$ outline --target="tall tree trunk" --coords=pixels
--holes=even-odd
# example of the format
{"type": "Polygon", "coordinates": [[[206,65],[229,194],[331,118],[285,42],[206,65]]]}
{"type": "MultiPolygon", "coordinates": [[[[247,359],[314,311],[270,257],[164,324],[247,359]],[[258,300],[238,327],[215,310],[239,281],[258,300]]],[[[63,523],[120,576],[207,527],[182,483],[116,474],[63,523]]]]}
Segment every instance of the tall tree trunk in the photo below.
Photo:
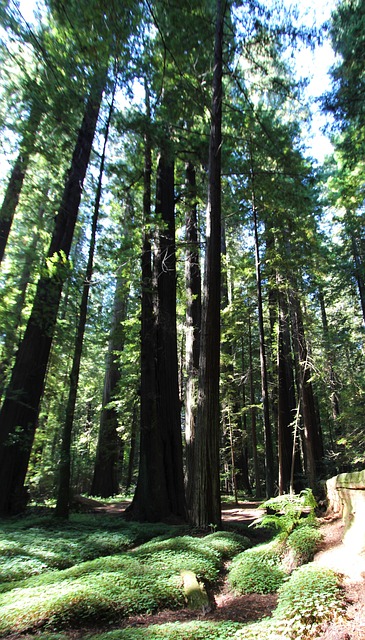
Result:
{"type": "Polygon", "coordinates": [[[159,510],[155,506],[154,485],[153,475],[160,462],[160,452],[156,444],[156,436],[158,432],[157,413],[156,364],[156,326],[154,309],[156,293],[154,289],[152,265],[151,216],[151,189],[152,155],[150,133],[148,127],[150,123],[150,106],[148,85],[145,81],[147,119],[148,121],[145,137],[143,213],[144,221],[141,264],[141,368],[140,394],[141,398],[140,413],[140,449],[138,479],[132,503],[126,510],[126,515],[132,519],[139,520],[146,520],[153,519],[155,508],[157,520],[159,515],[159,510]]]}
{"type": "Polygon", "coordinates": [[[299,370],[299,388],[301,400],[303,427],[304,455],[307,475],[309,486],[313,489],[315,488],[319,466],[324,454],[322,441],[316,415],[313,389],[311,381],[311,372],[305,335],[301,308],[298,297],[293,291],[292,298],[292,303],[294,314],[294,330],[299,370]]]}
{"type": "MultiPolygon", "coordinates": [[[[184,485],[178,373],[176,315],[176,261],[175,238],[174,173],[174,163],[163,149],[158,164],[156,198],[156,212],[162,220],[159,233],[155,264],[157,294],[154,306],[150,238],[146,237],[142,260],[143,278],[142,290],[141,367],[141,419],[139,475],[135,495],[126,515],[132,519],[152,522],[170,518],[186,520],[186,513],[184,485]]],[[[145,172],[145,219],[147,224],[150,218],[150,190],[151,156],[149,139],[146,145],[145,172]]]]}
{"type": "Polygon", "coordinates": [[[82,187],[88,165],[99,112],[106,75],[104,71],[97,74],[86,105],[84,117],[78,136],[59,211],[56,220],[44,273],[39,280],[31,313],[23,339],[19,347],[10,382],[0,414],[0,514],[5,515],[19,512],[24,508],[26,499],[23,486],[37,422],[40,403],[63,284],[68,272],[68,260],[81,197],[82,187]]]}
{"type": "Polygon", "coordinates": [[[261,385],[263,409],[264,423],[265,447],[265,462],[266,484],[266,496],[270,497],[274,495],[274,461],[273,450],[272,433],[270,421],[268,386],[267,365],[266,361],[265,340],[263,314],[262,290],[258,230],[257,214],[254,195],[253,197],[253,212],[254,230],[255,252],[256,277],[258,304],[259,333],[260,339],[260,357],[261,379],[261,385]]]}
{"type": "Polygon", "coordinates": [[[186,380],[185,403],[185,428],[186,450],[186,495],[187,503],[190,504],[192,495],[194,476],[193,466],[197,396],[197,385],[199,366],[200,346],[201,310],[201,286],[200,253],[198,243],[197,198],[195,168],[188,162],[186,169],[187,204],[186,225],[186,241],[187,245],[185,269],[185,276],[187,296],[186,319],[186,380]]]}
{"type": "Polygon", "coordinates": [[[82,293],[74,349],[73,360],[70,375],[70,385],[61,440],[57,502],[54,516],[68,518],[69,514],[70,500],[71,466],[71,453],[72,433],[78,387],[82,353],[87,316],[89,295],[92,278],[97,229],[102,191],[102,183],[105,165],[106,149],[111,119],[114,107],[114,102],[116,83],[114,90],[106,124],[103,148],[100,165],[95,202],[92,219],[88,259],[82,293]]]}
{"type": "Polygon", "coordinates": [[[27,129],[20,144],[19,154],[12,169],[0,211],[0,263],[2,262],[15,212],[17,207],[21,191],[28,166],[35,144],[37,130],[41,120],[42,112],[36,99],[34,100],[31,107],[27,124],[27,129]]]}
{"type": "Polygon", "coordinates": [[[320,288],[318,292],[318,297],[320,304],[324,341],[327,354],[328,370],[330,393],[330,399],[332,411],[332,419],[336,437],[340,435],[337,424],[340,413],[340,404],[338,387],[339,387],[334,368],[335,360],[335,356],[333,348],[331,348],[331,343],[326,308],[323,292],[320,288]]]}
{"type": "MultiPolygon", "coordinates": [[[[39,207],[37,219],[37,226],[33,233],[32,240],[24,255],[24,260],[21,269],[17,288],[18,290],[14,304],[10,312],[11,316],[11,326],[6,333],[2,349],[0,367],[0,397],[2,397],[6,388],[6,380],[9,373],[11,363],[20,336],[18,330],[21,324],[23,308],[25,303],[26,295],[36,255],[36,251],[41,231],[43,228],[44,205],[39,207]]],[[[48,186],[44,193],[44,197],[47,197],[48,191],[48,186]]]]}
{"type": "Polygon", "coordinates": [[[194,491],[189,509],[192,522],[198,527],[206,527],[211,523],[220,527],[221,520],[219,446],[220,442],[220,414],[219,391],[220,357],[220,304],[221,270],[220,258],[221,242],[221,190],[222,96],[223,46],[224,4],[222,0],[217,0],[213,82],[213,91],[209,159],[209,177],[206,234],[207,239],[204,280],[199,383],[196,432],[194,451],[194,468],[195,472],[194,491]]]}
{"type": "MultiPolygon", "coordinates": [[[[290,337],[289,324],[289,315],[288,306],[285,292],[281,289],[279,281],[278,296],[278,335],[277,358],[278,382],[278,446],[279,468],[279,494],[289,493],[291,482],[292,459],[293,451],[293,438],[296,404],[295,399],[293,365],[292,361],[290,337]]],[[[296,463],[296,470],[298,473],[298,457],[296,454],[297,449],[295,447],[294,452],[296,463]]]]}
{"type": "Polygon", "coordinates": [[[118,275],[114,298],[113,317],[107,357],[99,432],[93,478],[90,493],[95,496],[108,497],[115,495],[119,492],[121,475],[120,465],[122,449],[122,441],[118,433],[118,414],[116,408],[113,404],[121,377],[119,361],[120,354],[124,347],[125,336],[122,324],[125,320],[127,315],[127,299],[124,278],[118,275]]]}
{"type": "Polygon", "coordinates": [[[176,303],[176,252],[175,239],[174,164],[166,151],[162,151],[158,165],[156,204],[156,212],[161,215],[163,227],[160,231],[156,259],[157,288],[158,294],[157,339],[157,410],[162,439],[165,481],[167,486],[168,508],[171,514],[186,519],[185,493],[183,471],[183,458],[181,428],[179,386],[177,346],[176,303]]]}
{"type": "Polygon", "coordinates": [[[252,331],[251,324],[251,317],[249,313],[248,320],[249,344],[249,378],[250,388],[251,420],[251,434],[252,452],[255,481],[255,496],[257,499],[261,498],[261,481],[259,463],[257,441],[257,424],[256,415],[257,417],[255,394],[253,367],[252,331]]]}
{"type": "Polygon", "coordinates": [[[245,370],[246,369],[244,343],[242,336],[241,343],[242,376],[241,378],[242,404],[242,444],[242,456],[238,459],[242,463],[238,465],[242,471],[242,488],[250,495],[252,494],[252,490],[249,477],[249,455],[248,444],[249,438],[248,434],[247,417],[246,404],[247,406],[246,395],[245,370]]]}

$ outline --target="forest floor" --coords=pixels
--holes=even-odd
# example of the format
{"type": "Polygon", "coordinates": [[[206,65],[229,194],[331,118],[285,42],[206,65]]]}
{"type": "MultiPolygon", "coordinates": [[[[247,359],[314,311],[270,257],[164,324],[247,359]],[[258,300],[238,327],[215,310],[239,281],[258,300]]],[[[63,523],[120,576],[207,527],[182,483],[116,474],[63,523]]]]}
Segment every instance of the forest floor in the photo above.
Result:
{"type": "MultiPolygon", "coordinates": [[[[360,555],[343,543],[344,528],[341,518],[328,516],[319,519],[323,540],[321,548],[314,558],[314,562],[331,569],[341,574],[346,605],[346,614],[344,618],[329,625],[316,640],[365,640],[365,554],[360,555]]],[[[223,577],[214,594],[215,606],[208,612],[194,611],[187,608],[173,611],[167,610],[151,615],[137,615],[122,621],[118,628],[129,627],[143,628],[153,624],[162,624],[170,622],[186,622],[199,619],[209,621],[222,621],[226,620],[245,623],[252,622],[271,615],[276,606],[277,598],[276,594],[257,594],[238,596],[234,595],[223,577]]],[[[236,523],[249,523],[254,521],[261,513],[256,502],[247,502],[234,506],[227,504],[223,505],[222,516],[223,522],[233,528],[236,523]]],[[[128,503],[116,503],[100,506],[93,505],[92,511],[113,514],[122,514],[128,503]]],[[[77,640],[85,637],[85,630],[69,630],[65,636],[71,640],[77,640]]],[[[10,635],[9,640],[26,639],[30,636],[10,635]]],[[[104,630],[99,628],[89,629],[88,633],[92,632],[97,633],[104,630]]],[[[36,634],[31,638],[37,638],[36,634]]]]}

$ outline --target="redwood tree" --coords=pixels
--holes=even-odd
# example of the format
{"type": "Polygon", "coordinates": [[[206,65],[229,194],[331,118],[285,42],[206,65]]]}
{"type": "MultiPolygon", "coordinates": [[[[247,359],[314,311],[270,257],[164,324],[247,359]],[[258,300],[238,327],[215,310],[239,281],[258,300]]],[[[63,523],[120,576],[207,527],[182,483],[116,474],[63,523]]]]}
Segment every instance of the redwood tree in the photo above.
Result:
{"type": "Polygon", "coordinates": [[[219,390],[220,362],[220,310],[221,276],[221,159],[222,133],[222,86],[223,64],[223,33],[225,9],[226,3],[222,0],[216,0],[216,23],[214,57],[213,90],[209,158],[209,172],[206,235],[206,247],[202,315],[199,377],[196,431],[194,445],[194,484],[192,500],[189,506],[191,520],[197,526],[206,527],[211,523],[220,527],[221,520],[219,447],[220,441],[220,413],[219,390]]]}

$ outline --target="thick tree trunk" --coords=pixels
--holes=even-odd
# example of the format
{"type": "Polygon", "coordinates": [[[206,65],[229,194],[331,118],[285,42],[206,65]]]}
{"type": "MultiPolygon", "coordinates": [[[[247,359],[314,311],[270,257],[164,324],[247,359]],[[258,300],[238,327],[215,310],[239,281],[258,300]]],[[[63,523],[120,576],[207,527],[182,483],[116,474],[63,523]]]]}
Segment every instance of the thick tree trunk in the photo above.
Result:
{"type": "Polygon", "coordinates": [[[31,107],[27,124],[27,130],[20,144],[19,154],[11,172],[8,184],[0,211],[0,263],[2,262],[15,212],[17,207],[21,191],[31,155],[34,148],[37,130],[41,121],[42,113],[36,100],[35,100],[31,107]]]}
{"type": "Polygon", "coordinates": [[[201,287],[200,254],[198,242],[197,201],[195,168],[188,162],[186,170],[187,203],[186,226],[186,238],[187,248],[186,253],[185,274],[187,297],[186,320],[186,380],[185,403],[185,428],[186,450],[186,502],[190,505],[194,479],[194,472],[193,468],[196,412],[197,398],[197,385],[199,366],[200,346],[201,310],[201,287]]]}
{"type": "Polygon", "coordinates": [[[191,520],[196,526],[206,527],[210,524],[221,526],[220,476],[219,449],[220,439],[220,413],[219,390],[220,358],[220,305],[221,271],[220,255],[221,247],[221,190],[222,98],[223,43],[224,9],[222,0],[217,0],[212,110],[209,158],[209,178],[206,235],[207,239],[204,280],[201,341],[199,385],[194,460],[195,479],[192,502],[189,506],[191,520]]]}
{"type": "Polygon", "coordinates": [[[71,449],[73,425],[77,395],[84,337],[87,317],[89,293],[92,279],[94,258],[96,242],[97,226],[99,217],[106,152],[110,124],[114,106],[115,88],[113,95],[106,124],[103,148],[100,165],[95,202],[92,219],[89,251],[81,300],[75,342],[72,366],[70,374],[70,384],[61,441],[57,502],[54,516],[68,518],[69,514],[70,500],[71,468],[71,449]]]}
{"type": "MultiPolygon", "coordinates": [[[[156,212],[161,217],[162,225],[159,234],[155,265],[157,296],[154,306],[153,298],[150,243],[147,237],[143,255],[143,263],[141,351],[142,355],[141,376],[141,430],[139,475],[135,495],[126,515],[132,519],[146,521],[156,521],[168,519],[186,519],[179,395],[176,320],[176,274],[174,184],[174,163],[163,151],[159,159],[157,177],[156,212]]],[[[148,145],[146,149],[145,174],[145,220],[149,221],[150,183],[151,152],[148,145]]]]}
{"type": "Polygon", "coordinates": [[[181,407],[179,391],[177,344],[176,305],[176,257],[175,234],[174,173],[174,165],[170,158],[163,152],[159,160],[158,168],[156,202],[156,212],[161,215],[164,227],[159,231],[159,242],[157,250],[156,264],[158,299],[157,348],[157,410],[162,439],[164,464],[164,472],[168,498],[168,507],[171,514],[185,519],[186,515],[180,411],[181,407]]]}
{"type": "Polygon", "coordinates": [[[23,486],[37,422],[40,403],[63,284],[68,272],[68,260],[81,197],[82,187],[88,164],[98,116],[106,74],[104,72],[96,77],[88,102],[76,144],[59,211],[56,218],[47,261],[37,287],[32,310],[23,339],[19,347],[10,382],[0,414],[0,514],[5,515],[19,512],[24,508],[26,499],[23,486]]]}

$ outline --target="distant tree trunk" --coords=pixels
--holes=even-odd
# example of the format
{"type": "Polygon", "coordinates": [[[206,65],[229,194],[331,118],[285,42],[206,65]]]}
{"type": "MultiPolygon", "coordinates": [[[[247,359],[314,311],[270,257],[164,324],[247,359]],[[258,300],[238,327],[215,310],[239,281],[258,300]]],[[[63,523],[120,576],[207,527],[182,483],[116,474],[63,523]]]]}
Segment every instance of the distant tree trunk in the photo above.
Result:
{"type": "Polygon", "coordinates": [[[128,462],[127,474],[125,480],[125,487],[127,491],[130,489],[132,482],[136,453],[137,431],[138,407],[137,401],[135,401],[133,407],[132,423],[131,428],[130,446],[128,462]]]}
{"type": "Polygon", "coordinates": [[[72,434],[79,378],[83,345],[87,317],[89,293],[92,279],[97,229],[102,191],[102,184],[105,166],[106,150],[110,124],[114,107],[115,85],[105,129],[103,148],[101,159],[93,214],[92,219],[88,259],[87,263],[77,326],[72,366],[70,374],[70,384],[61,441],[57,501],[55,512],[56,517],[68,518],[69,514],[70,500],[71,468],[71,452],[72,434]]]}
{"type": "Polygon", "coordinates": [[[32,310],[23,339],[19,347],[10,382],[0,414],[0,515],[20,512],[25,507],[26,497],[23,486],[37,422],[40,403],[63,284],[68,272],[68,260],[81,197],[82,187],[88,165],[100,107],[106,74],[98,72],[85,108],[85,113],[76,144],[58,215],[56,218],[47,261],[37,287],[32,310]]]}
{"type": "MultiPolygon", "coordinates": [[[[335,362],[335,356],[333,348],[331,346],[331,342],[328,323],[325,302],[323,292],[320,288],[318,292],[318,297],[320,304],[324,341],[327,354],[328,370],[330,393],[330,399],[332,411],[332,432],[334,429],[336,439],[340,434],[338,427],[338,419],[340,416],[340,403],[338,387],[338,381],[336,377],[334,366],[335,362]]],[[[331,433],[331,438],[332,444],[335,448],[335,442],[333,442],[333,433],[331,433]]]]}
{"type": "Polygon", "coordinates": [[[242,462],[239,465],[242,471],[242,488],[250,495],[252,494],[252,490],[249,477],[249,455],[248,444],[249,438],[248,434],[247,417],[246,404],[247,406],[246,395],[246,386],[244,378],[244,374],[246,369],[245,356],[243,337],[241,341],[242,375],[242,380],[241,384],[242,394],[242,404],[243,414],[241,422],[242,422],[242,457],[238,460],[242,462]]]}
{"type": "MultiPolygon", "coordinates": [[[[285,292],[279,288],[278,293],[278,335],[277,358],[278,382],[278,446],[279,468],[279,494],[288,493],[290,489],[292,464],[294,424],[296,405],[295,398],[293,366],[291,352],[288,305],[285,292]]],[[[296,464],[296,470],[298,473],[298,456],[295,454],[296,464]]]]}
{"type": "Polygon", "coordinates": [[[292,301],[294,313],[294,330],[299,370],[299,387],[301,399],[303,426],[304,458],[309,485],[312,489],[316,486],[318,468],[324,454],[322,441],[316,415],[314,396],[311,380],[311,372],[305,335],[301,308],[297,295],[293,293],[292,301]]]}
{"type": "Polygon", "coordinates": [[[253,368],[252,332],[251,325],[251,318],[249,314],[248,319],[249,345],[249,381],[250,385],[251,423],[251,437],[255,484],[255,496],[257,499],[261,498],[261,482],[259,462],[258,458],[257,435],[257,424],[256,415],[257,417],[256,405],[254,381],[253,368]]]}
{"type": "Polygon", "coordinates": [[[362,313],[363,319],[364,324],[365,322],[365,291],[364,268],[359,251],[358,250],[357,242],[353,230],[350,230],[352,250],[353,255],[354,267],[354,274],[357,282],[362,313]]]}
{"type": "Polygon", "coordinates": [[[3,258],[15,212],[17,207],[21,191],[28,166],[31,155],[35,145],[36,133],[42,117],[42,112],[37,101],[34,100],[31,107],[27,124],[27,129],[20,144],[19,154],[11,172],[8,184],[5,193],[2,205],[0,209],[0,264],[3,258]]]}
{"type": "Polygon", "coordinates": [[[119,423],[117,409],[113,404],[121,377],[119,361],[120,354],[124,347],[125,336],[122,323],[127,318],[127,299],[125,288],[124,278],[118,274],[114,298],[114,303],[112,324],[107,357],[99,432],[93,478],[90,493],[95,496],[108,497],[118,494],[120,487],[121,470],[120,465],[123,444],[117,430],[119,423]]]}
{"type": "Polygon", "coordinates": [[[186,381],[185,404],[185,428],[186,450],[186,502],[190,505],[194,479],[193,463],[194,459],[193,449],[194,445],[197,396],[197,383],[199,367],[200,346],[201,308],[201,284],[200,255],[198,242],[197,201],[195,169],[189,162],[186,167],[187,206],[186,223],[186,238],[187,248],[186,253],[185,274],[187,297],[186,320],[186,381]]]}
{"type": "Polygon", "coordinates": [[[269,498],[274,495],[274,463],[272,434],[270,420],[267,370],[264,329],[262,291],[259,245],[257,214],[255,200],[253,196],[253,212],[254,228],[255,250],[256,278],[258,302],[259,336],[260,334],[260,356],[261,378],[261,383],[264,423],[265,447],[266,495],[269,498]]]}
{"type": "Polygon", "coordinates": [[[206,527],[211,523],[220,527],[221,520],[219,445],[220,441],[220,413],[219,390],[220,358],[220,305],[221,271],[220,259],[221,243],[221,190],[222,98],[223,44],[224,9],[222,0],[217,0],[213,82],[213,91],[209,159],[209,177],[206,232],[207,241],[205,261],[202,318],[200,362],[196,431],[194,450],[194,490],[191,503],[189,507],[191,520],[196,526],[206,527]]]}

